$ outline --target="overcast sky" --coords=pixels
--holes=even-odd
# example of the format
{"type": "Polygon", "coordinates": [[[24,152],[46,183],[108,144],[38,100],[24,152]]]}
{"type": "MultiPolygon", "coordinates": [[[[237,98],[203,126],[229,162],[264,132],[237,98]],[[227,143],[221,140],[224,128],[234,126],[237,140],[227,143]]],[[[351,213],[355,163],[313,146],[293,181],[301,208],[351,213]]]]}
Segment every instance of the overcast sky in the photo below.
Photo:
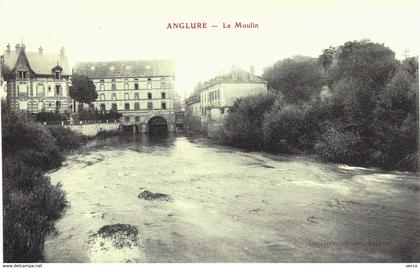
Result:
{"type": "Polygon", "coordinates": [[[0,0],[0,44],[4,50],[8,42],[13,46],[23,40],[28,50],[37,50],[38,46],[43,46],[45,52],[58,51],[63,45],[72,64],[79,61],[106,60],[131,60],[172,58],[176,60],[176,82],[175,89],[180,92],[190,92],[197,82],[210,78],[220,70],[235,65],[248,69],[250,65],[255,65],[257,75],[266,67],[278,60],[296,55],[318,56],[325,47],[340,45],[347,41],[367,38],[376,42],[383,43],[397,53],[397,57],[401,58],[403,51],[407,49],[411,55],[418,55],[420,47],[420,8],[419,1],[407,1],[403,0],[389,1],[383,0],[321,1],[241,0],[210,0],[206,1],[188,0],[165,1],[151,0],[45,0],[31,1],[27,0],[13,1],[0,0]],[[220,27],[201,30],[169,30],[165,27],[171,22],[206,22],[220,27]],[[242,22],[259,24],[259,29],[222,29],[223,22],[228,23],[242,22]]]}

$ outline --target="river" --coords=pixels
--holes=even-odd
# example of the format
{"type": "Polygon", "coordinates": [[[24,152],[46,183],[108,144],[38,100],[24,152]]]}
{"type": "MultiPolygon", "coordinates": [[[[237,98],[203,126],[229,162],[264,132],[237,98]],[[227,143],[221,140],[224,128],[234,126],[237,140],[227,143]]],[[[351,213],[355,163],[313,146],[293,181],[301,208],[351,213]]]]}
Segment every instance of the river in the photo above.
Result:
{"type": "Polygon", "coordinates": [[[378,169],[371,169],[319,162],[308,157],[275,156],[212,145],[205,139],[184,137],[150,138],[143,135],[110,138],[92,142],[77,153],[68,156],[62,167],[48,174],[54,184],[60,182],[67,195],[69,206],[61,218],[55,223],[56,231],[47,237],[44,247],[44,262],[272,262],[420,262],[420,200],[419,196],[420,184],[418,175],[406,172],[385,172],[378,169]],[[103,226],[118,223],[137,227],[140,244],[135,250],[139,252],[135,259],[123,254],[101,254],[89,250],[87,245],[91,236],[103,226]],[[138,195],[145,190],[167,194],[172,198],[168,201],[139,199],[138,195]]]}

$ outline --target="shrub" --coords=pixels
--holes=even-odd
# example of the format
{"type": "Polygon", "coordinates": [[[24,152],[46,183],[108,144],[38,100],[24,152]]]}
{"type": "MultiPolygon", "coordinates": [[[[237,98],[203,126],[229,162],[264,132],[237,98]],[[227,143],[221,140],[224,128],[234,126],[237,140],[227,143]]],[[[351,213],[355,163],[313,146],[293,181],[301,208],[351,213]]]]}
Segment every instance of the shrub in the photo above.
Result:
{"type": "Polygon", "coordinates": [[[56,140],[45,127],[44,125],[35,122],[27,115],[23,113],[9,112],[2,115],[3,156],[11,156],[13,155],[32,166],[37,167],[43,170],[58,167],[61,163],[63,159],[56,144],[55,145],[56,140]]]}
{"type": "Polygon", "coordinates": [[[361,163],[362,158],[361,155],[362,147],[361,138],[353,133],[349,131],[345,131],[332,126],[331,125],[321,137],[320,141],[315,145],[315,149],[320,156],[328,160],[335,162],[342,162],[346,163],[355,164],[361,163]]]}
{"type": "Polygon", "coordinates": [[[241,148],[252,149],[263,149],[263,141],[262,124],[265,112],[269,111],[275,100],[276,96],[272,94],[265,95],[261,94],[256,96],[251,96],[239,99],[235,102],[224,122],[224,133],[226,140],[226,144],[241,148]]]}
{"type": "Polygon", "coordinates": [[[61,213],[66,206],[65,195],[59,184],[55,186],[51,185],[49,177],[43,175],[38,171],[19,160],[7,158],[3,158],[3,225],[4,235],[3,239],[4,259],[5,262],[34,262],[39,261],[42,257],[42,251],[44,240],[46,235],[53,230],[53,221],[59,218],[61,213]]]}
{"type": "Polygon", "coordinates": [[[275,152],[278,151],[285,153],[291,152],[293,147],[299,147],[299,137],[302,136],[303,111],[297,105],[286,105],[283,107],[275,105],[271,111],[265,114],[263,125],[264,141],[268,149],[275,152]]]}
{"type": "Polygon", "coordinates": [[[53,137],[54,137],[56,141],[56,145],[62,150],[65,150],[76,149],[79,147],[80,143],[84,142],[87,138],[83,135],[78,134],[74,132],[69,129],[59,126],[48,126],[48,130],[53,137]]]}

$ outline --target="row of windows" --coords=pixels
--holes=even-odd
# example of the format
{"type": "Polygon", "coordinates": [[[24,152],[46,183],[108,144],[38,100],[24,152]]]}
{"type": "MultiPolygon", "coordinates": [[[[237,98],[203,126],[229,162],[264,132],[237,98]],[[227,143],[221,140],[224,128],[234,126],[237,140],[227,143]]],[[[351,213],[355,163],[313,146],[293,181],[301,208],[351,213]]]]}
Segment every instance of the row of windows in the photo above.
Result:
{"type": "MultiPolygon", "coordinates": [[[[134,93],[134,98],[135,100],[139,100],[140,99],[140,95],[139,92],[135,92],[137,93],[134,93]]],[[[130,100],[130,94],[128,93],[124,93],[124,100],[130,100]]],[[[111,98],[111,100],[117,100],[117,95],[116,93],[112,93],[111,98]]],[[[166,94],[165,92],[161,92],[161,99],[166,99],[166,94]]],[[[151,100],[152,98],[152,93],[148,92],[150,93],[147,93],[147,99],[151,100]]],[[[100,94],[100,100],[103,101],[105,100],[105,94],[100,94]]]]}
{"type": "MultiPolygon", "coordinates": [[[[124,85],[123,89],[126,90],[134,89],[135,90],[139,90],[140,88],[139,83],[134,83],[134,87],[132,88],[130,88],[129,83],[124,83],[124,85]]],[[[99,86],[98,90],[100,91],[104,91],[105,89],[105,84],[101,83],[99,86]]],[[[161,82],[160,84],[160,88],[162,89],[167,88],[167,84],[165,82],[161,82]]],[[[111,90],[117,90],[117,85],[114,81],[111,85],[111,90]]],[[[146,89],[152,89],[152,83],[147,83],[147,85],[146,89]]]]}
{"type": "MultiPolygon", "coordinates": [[[[100,79],[99,82],[101,83],[105,83],[105,79],[100,79]]],[[[134,78],[133,80],[134,82],[138,82],[139,80],[138,78],[134,78]]],[[[124,82],[127,83],[130,81],[130,80],[126,78],[125,80],[124,78],[124,82]]],[[[111,79],[111,82],[114,83],[116,82],[116,79],[111,79]]],[[[152,78],[148,77],[150,78],[147,78],[147,81],[152,81],[152,78]]],[[[163,81],[166,79],[163,77],[159,80],[163,81]]],[[[155,80],[156,82],[156,79],[155,80]]]]}
{"type": "MultiPolygon", "coordinates": [[[[17,93],[18,96],[28,96],[29,94],[29,88],[27,84],[23,84],[19,85],[20,84],[16,85],[17,93]]],[[[36,93],[38,97],[44,97],[45,95],[45,90],[44,85],[40,84],[42,85],[37,85],[36,89],[36,93]]],[[[54,89],[55,96],[62,96],[63,91],[60,85],[55,85],[55,91],[54,89]]],[[[51,90],[51,86],[48,86],[48,91],[50,94],[51,90]]]]}
{"type": "Polygon", "coordinates": [[[205,93],[202,94],[201,98],[201,102],[208,102],[206,101],[212,102],[212,101],[220,99],[220,89],[216,89],[218,90],[213,90],[209,92],[205,93]]]}
{"type": "MultiPolygon", "coordinates": [[[[118,109],[117,103],[112,103],[111,106],[111,110],[117,111],[118,109]]],[[[140,104],[141,103],[138,102],[134,103],[134,110],[140,110],[140,104]]],[[[147,109],[149,110],[153,109],[153,104],[152,102],[148,102],[147,105],[147,109]]],[[[167,107],[166,102],[161,102],[161,106],[160,109],[167,109],[167,107]]],[[[124,106],[124,110],[130,110],[130,103],[125,103],[124,106]]],[[[105,111],[106,109],[106,105],[104,104],[100,104],[100,109],[101,111],[105,111]]]]}
{"type": "MultiPolygon", "coordinates": [[[[28,72],[26,71],[18,71],[18,78],[20,79],[24,79],[28,78],[28,72]]],[[[59,71],[55,71],[54,74],[54,78],[58,80],[61,79],[61,73],[59,71]]]]}

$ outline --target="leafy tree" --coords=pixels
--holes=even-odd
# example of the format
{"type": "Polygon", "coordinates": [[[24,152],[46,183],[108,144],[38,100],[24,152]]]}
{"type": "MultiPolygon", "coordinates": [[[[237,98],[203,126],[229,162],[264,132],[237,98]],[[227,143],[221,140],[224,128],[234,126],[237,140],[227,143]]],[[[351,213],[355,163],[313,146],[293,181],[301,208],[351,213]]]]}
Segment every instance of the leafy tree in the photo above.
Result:
{"type": "Polygon", "coordinates": [[[262,149],[263,145],[262,122],[263,122],[264,114],[269,111],[275,100],[276,96],[272,94],[265,95],[261,94],[256,96],[251,96],[239,99],[235,102],[228,115],[224,123],[224,131],[226,143],[230,145],[237,146],[241,148],[256,149],[262,149]]]}
{"type": "Polygon", "coordinates": [[[375,119],[374,123],[375,129],[375,141],[374,145],[376,149],[373,160],[378,164],[390,167],[401,165],[406,166],[403,168],[413,170],[418,169],[419,165],[417,152],[418,144],[418,123],[419,119],[418,108],[418,90],[419,86],[418,71],[418,58],[413,57],[405,60],[393,78],[379,97],[375,110],[375,119]]]}
{"type": "Polygon", "coordinates": [[[98,97],[98,93],[96,91],[96,87],[92,81],[88,76],[74,74],[71,79],[72,85],[71,85],[69,93],[71,98],[77,101],[81,104],[90,104],[95,101],[98,97]]]}
{"type": "Polygon", "coordinates": [[[378,90],[382,89],[393,75],[398,66],[398,62],[395,58],[395,53],[390,49],[382,44],[374,43],[367,40],[360,41],[347,42],[342,46],[338,47],[336,51],[337,55],[337,63],[331,67],[330,75],[333,81],[340,81],[341,79],[354,78],[364,83],[364,85],[372,90],[378,90]]]}
{"type": "Polygon", "coordinates": [[[296,57],[283,60],[277,62],[272,66],[269,67],[264,70],[263,76],[268,82],[268,86],[278,92],[282,93],[286,102],[291,103],[296,103],[308,101],[314,96],[318,95],[322,88],[323,82],[323,77],[320,66],[317,59],[315,59],[308,57],[296,56],[296,57]]]}

